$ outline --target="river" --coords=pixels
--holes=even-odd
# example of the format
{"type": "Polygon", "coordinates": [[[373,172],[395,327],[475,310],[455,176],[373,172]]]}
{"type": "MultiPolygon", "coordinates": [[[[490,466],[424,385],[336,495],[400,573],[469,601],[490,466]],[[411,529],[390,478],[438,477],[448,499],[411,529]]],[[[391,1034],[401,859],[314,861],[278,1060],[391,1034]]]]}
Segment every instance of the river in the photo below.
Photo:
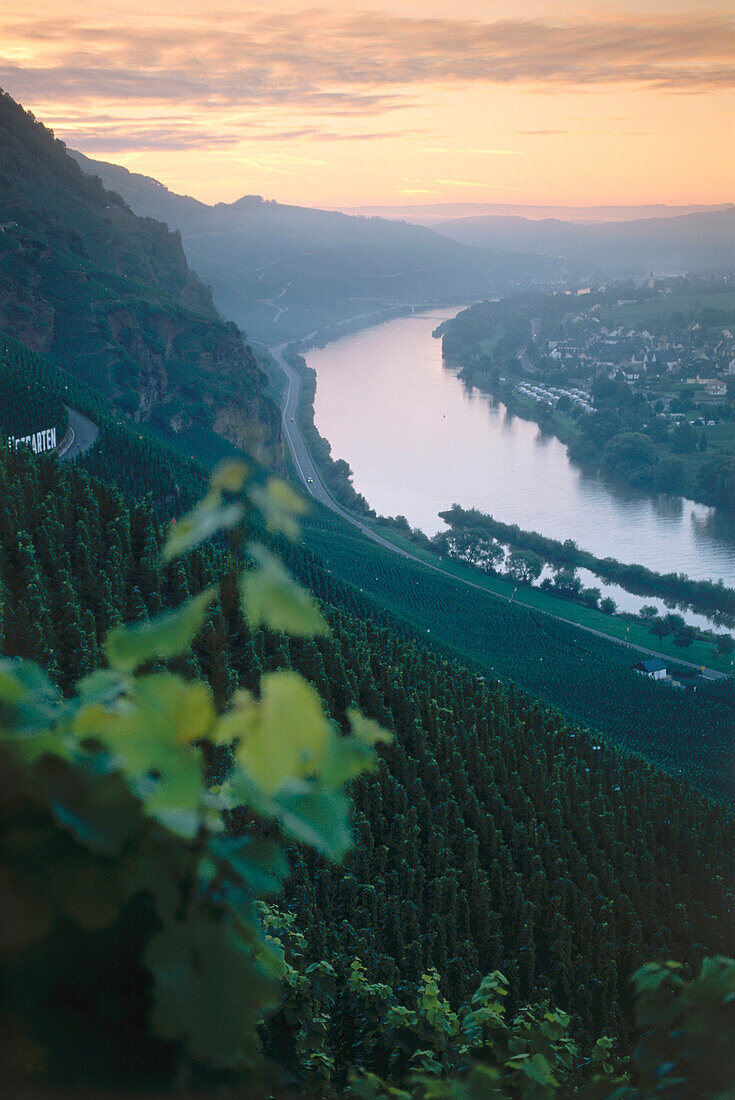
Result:
{"type": "Polygon", "coordinates": [[[694,578],[723,579],[726,585],[735,587],[735,523],[712,509],[683,498],[644,495],[614,488],[597,476],[587,474],[569,460],[565,444],[541,432],[537,424],[510,414],[502,403],[467,387],[442,361],[441,341],[431,335],[438,324],[457,311],[444,309],[397,319],[343,338],[306,354],[306,361],[317,373],[315,422],[320,434],[330,441],[333,457],[346,459],[354,473],[354,485],[380,515],[404,515],[412,525],[431,535],[445,527],[437,515],[455,501],[464,507],[476,507],[502,521],[560,540],[571,538],[594,555],[639,563],[659,572],[683,572],[694,578]]]}

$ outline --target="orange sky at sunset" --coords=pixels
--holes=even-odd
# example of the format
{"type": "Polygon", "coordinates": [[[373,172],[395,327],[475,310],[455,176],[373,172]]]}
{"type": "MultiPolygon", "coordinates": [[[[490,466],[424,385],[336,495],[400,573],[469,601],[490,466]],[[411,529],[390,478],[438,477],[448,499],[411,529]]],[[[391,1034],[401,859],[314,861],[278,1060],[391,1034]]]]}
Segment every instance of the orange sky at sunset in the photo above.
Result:
{"type": "Polygon", "coordinates": [[[615,2],[541,3],[536,0],[392,0],[325,0],[312,6],[288,0],[218,0],[209,4],[40,0],[34,6],[6,0],[0,12],[0,85],[74,148],[156,177],[173,189],[212,202],[255,192],[280,201],[323,206],[441,202],[544,203],[554,204],[717,203],[735,201],[735,15],[732,0],[615,2]]]}

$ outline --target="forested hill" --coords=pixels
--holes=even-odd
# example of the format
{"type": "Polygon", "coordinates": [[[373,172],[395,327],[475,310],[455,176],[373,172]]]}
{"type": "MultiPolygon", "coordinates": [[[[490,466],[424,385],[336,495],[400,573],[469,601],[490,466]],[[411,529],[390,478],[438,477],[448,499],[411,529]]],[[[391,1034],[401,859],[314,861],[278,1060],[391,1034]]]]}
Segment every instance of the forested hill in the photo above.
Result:
{"type": "Polygon", "coordinates": [[[340,212],[285,205],[250,194],[232,203],[207,204],[174,193],[153,179],[71,152],[85,171],[100,177],[106,185],[119,192],[137,213],[153,216],[180,230],[188,259],[212,286],[218,307],[255,338],[271,344],[319,330],[327,334],[342,331],[344,325],[363,325],[414,303],[455,303],[507,292],[519,282],[553,285],[565,280],[568,271],[556,259],[474,247],[451,241],[426,228],[388,219],[350,216],[340,212]]]}
{"type": "Polygon", "coordinates": [[[689,212],[670,217],[641,217],[631,213],[631,220],[582,224],[553,217],[538,220],[506,215],[480,215],[447,220],[435,224],[436,231],[458,242],[565,257],[569,261],[587,265],[588,274],[641,277],[651,269],[672,273],[729,273],[732,269],[732,258],[735,245],[735,208],[729,208],[689,212]]]}
{"type": "Polygon", "coordinates": [[[265,394],[266,381],[235,325],[219,319],[208,290],[188,267],[179,236],[157,221],[136,216],[120,197],[83,173],[53,134],[5,94],[0,94],[0,327],[110,397],[119,409],[187,447],[187,433],[220,433],[264,460],[280,461],[280,418],[265,394]]]}
{"type": "MultiPolygon", "coordinates": [[[[293,851],[295,871],[286,896],[315,957],[327,957],[335,967],[339,997],[347,997],[347,974],[357,954],[374,977],[392,980],[400,994],[432,964],[442,970],[442,991],[458,1006],[485,973],[499,967],[509,976],[516,999],[551,997],[576,1015],[586,1036],[608,1027],[624,1037],[629,1023],[628,974],[647,958],[673,957],[694,963],[706,953],[726,952],[733,939],[735,827],[730,811],[712,804],[681,781],[606,749],[584,729],[514,686],[486,680],[442,652],[335,574],[303,545],[280,548],[294,573],[320,600],[333,632],[326,638],[297,639],[250,628],[243,618],[224,552],[216,546],[163,567],[158,554],[166,525],[205,484],[201,469],[102,414],[107,430],[83,462],[61,466],[55,458],[0,450],[2,650],[40,661],[64,688],[101,663],[104,631],[121,618],[139,620],[225,576],[196,648],[180,661],[184,670],[206,675],[220,704],[237,684],[253,688],[261,671],[293,667],[315,685],[333,717],[354,703],[397,734],[376,776],[354,784],[356,848],[343,869],[293,851]]],[[[347,1061],[362,1040],[359,1020],[345,1021],[337,1011],[331,1040],[347,1061]]]]}

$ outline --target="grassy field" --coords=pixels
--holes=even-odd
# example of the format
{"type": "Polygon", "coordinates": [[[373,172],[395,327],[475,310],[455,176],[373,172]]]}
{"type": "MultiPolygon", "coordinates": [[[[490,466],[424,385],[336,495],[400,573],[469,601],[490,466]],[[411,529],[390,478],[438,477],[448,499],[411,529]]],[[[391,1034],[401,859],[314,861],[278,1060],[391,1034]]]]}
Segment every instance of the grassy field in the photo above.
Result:
{"type": "Polygon", "coordinates": [[[533,587],[518,586],[500,577],[494,577],[427,551],[392,529],[373,523],[374,529],[398,547],[414,554],[428,564],[440,567],[446,574],[479,586],[490,593],[512,600],[517,604],[560,618],[567,622],[595,630],[612,638],[659,652],[676,661],[682,660],[727,673],[735,672],[735,659],[715,654],[711,645],[704,641],[697,641],[685,650],[675,645],[670,637],[658,639],[641,624],[630,623],[618,616],[606,614],[596,609],[583,606],[533,587]]]}
{"type": "MultiPolygon", "coordinates": [[[[612,744],[641,755],[676,774],[686,775],[701,787],[723,798],[732,798],[732,776],[735,765],[735,680],[700,681],[696,691],[681,691],[643,678],[632,669],[641,655],[609,638],[578,629],[571,620],[560,620],[542,612],[542,606],[554,599],[546,594],[519,589],[512,601],[496,598],[509,593],[505,581],[469,573],[479,587],[458,583],[464,567],[450,563],[440,573],[371,543],[357,529],[327,509],[316,505],[304,523],[304,540],[334,577],[353,586],[358,614],[376,613],[359,609],[364,597],[405,624],[403,629],[444,649],[487,677],[511,681],[597,733],[612,744]]],[[[600,623],[589,610],[567,604],[570,614],[600,623]]],[[[620,626],[608,618],[608,629],[620,626]]],[[[397,545],[403,540],[391,534],[397,545]]]]}
{"type": "Polygon", "coordinates": [[[639,303],[601,308],[597,313],[601,321],[617,325],[621,324],[633,327],[665,321],[679,313],[686,318],[698,313],[707,308],[722,310],[735,319],[735,291],[722,291],[714,293],[698,293],[694,292],[662,295],[639,303]]]}

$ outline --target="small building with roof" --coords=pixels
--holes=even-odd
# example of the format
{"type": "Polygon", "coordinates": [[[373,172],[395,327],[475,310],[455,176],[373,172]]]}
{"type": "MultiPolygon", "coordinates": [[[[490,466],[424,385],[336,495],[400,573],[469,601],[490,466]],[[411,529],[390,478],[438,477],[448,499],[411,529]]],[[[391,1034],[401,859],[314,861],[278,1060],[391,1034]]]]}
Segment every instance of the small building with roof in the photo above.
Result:
{"type": "Polygon", "coordinates": [[[658,658],[652,658],[637,663],[633,666],[634,670],[653,679],[658,680],[666,678],[667,672],[665,662],[658,658]]]}

